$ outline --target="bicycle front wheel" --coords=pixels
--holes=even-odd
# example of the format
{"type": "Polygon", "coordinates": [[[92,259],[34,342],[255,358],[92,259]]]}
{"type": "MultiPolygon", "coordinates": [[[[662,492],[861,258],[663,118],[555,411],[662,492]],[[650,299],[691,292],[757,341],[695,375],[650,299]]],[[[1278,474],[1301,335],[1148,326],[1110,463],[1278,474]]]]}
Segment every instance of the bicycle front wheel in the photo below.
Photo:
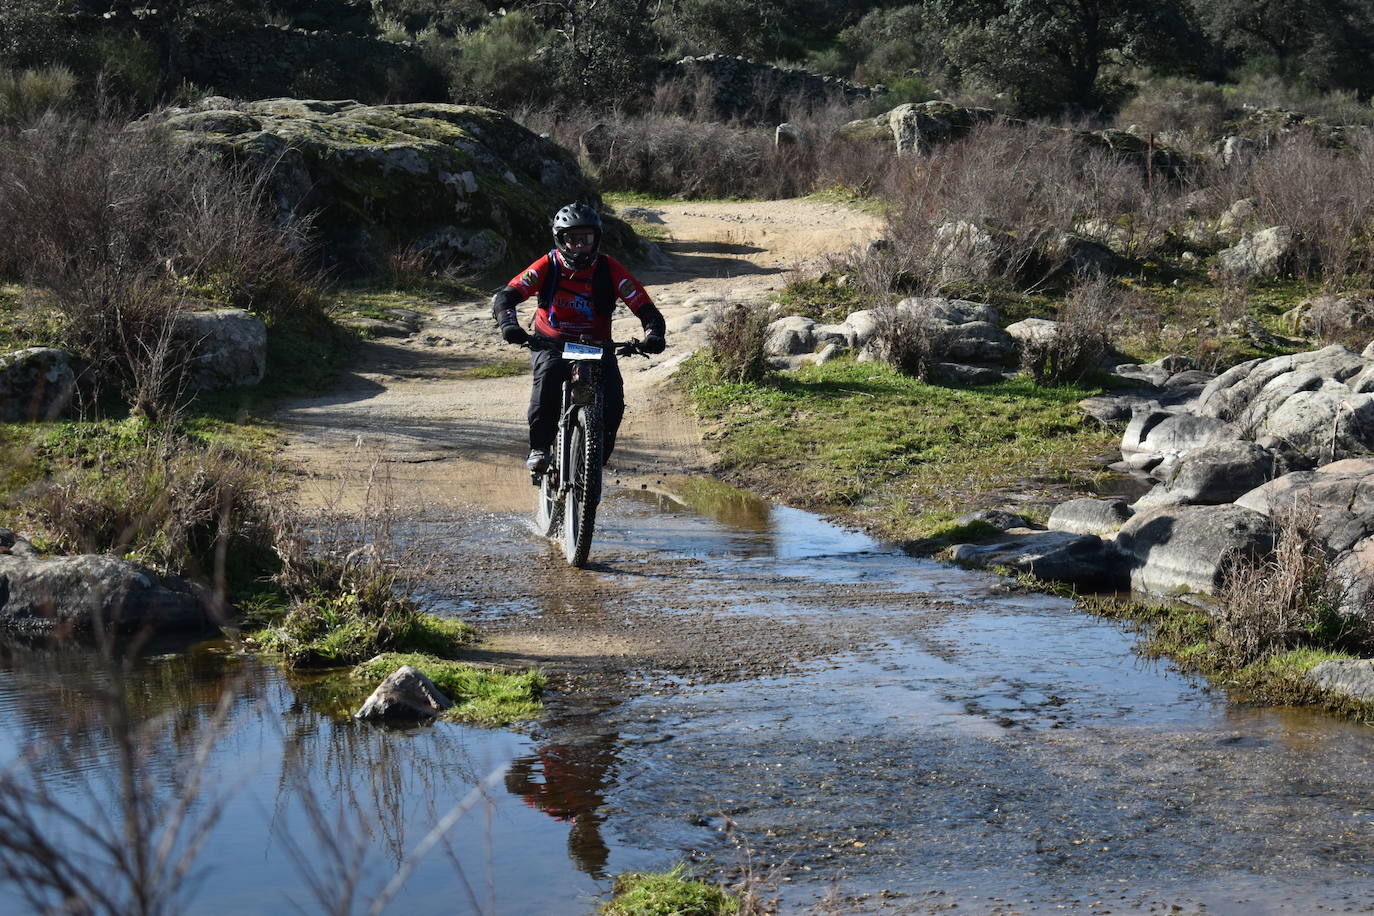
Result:
{"type": "Polygon", "coordinates": [[[578,410],[570,428],[570,466],[564,470],[567,484],[563,508],[563,549],[568,562],[575,567],[582,567],[588,559],[602,483],[601,472],[602,429],[598,410],[578,410]]]}

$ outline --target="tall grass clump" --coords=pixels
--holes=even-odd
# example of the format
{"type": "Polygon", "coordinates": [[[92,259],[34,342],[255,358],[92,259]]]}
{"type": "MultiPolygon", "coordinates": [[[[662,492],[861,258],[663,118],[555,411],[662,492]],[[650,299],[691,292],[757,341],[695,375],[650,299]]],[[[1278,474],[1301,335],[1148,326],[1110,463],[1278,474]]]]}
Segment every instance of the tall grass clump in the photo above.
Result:
{"type": "Polygon", "coordinates": [[[761,381],[768,369],[766,351],[766,332],[772,316],[766,305],[758,302],[735,302],[719,306],[713,311],[706,329],[706,347],[715,372],[720,380],[737,384],[761,381]]]}
{"type": "Polygon", "coordinates": [[[35,69],[13,70],[0,70],[0,126],[26,124],[49,112],[68,108],[75,102],[78,83],[77,75],[61,63],[35,69]]]}
{"type": "Polygon", "coordinates": [[[1215,607],[1216,639],[1237,667],[1294,649],[1307,647],[1361,651],[1374,644],[1374,604],[1370,591],[1337,575],[1316,530],[1318,518],[1315,508],[1298,505],[1275,514],[1276,546],[1271,554],[1256,558],[1233,557],[1227,566],[1215,607]]]}
{"type": "Polygon", "coordinates": [[[113,116],[83,117],[50,113],[28,129],[0,132],[0,245],[0,275],[40,289],[61,318],[60,344],[87,362],[91,383],[119,394],[137,411],[155,418],[183,395],[188,357],[175,332],[178,314],[203,298],[252,308],[270,320],[319,307],[314,280],[302,262],[290,230],[274,225],[268,215],[266,183],[186,151],[166,132],[144,121],[127,127],[113,116]]]}

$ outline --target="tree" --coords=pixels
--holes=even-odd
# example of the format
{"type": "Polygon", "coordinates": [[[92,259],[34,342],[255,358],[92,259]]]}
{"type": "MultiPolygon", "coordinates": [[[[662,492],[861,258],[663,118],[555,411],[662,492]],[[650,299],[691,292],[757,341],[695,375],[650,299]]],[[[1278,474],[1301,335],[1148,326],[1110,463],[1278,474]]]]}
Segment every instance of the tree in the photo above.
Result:
{"type": "Polygon", "coordinates": [[[1182,0],[950,0],[927,0],[926,11],[946,28],[946,51],[951,65],[963,75],[975,77],[1008,95],[1022,114],[1040,114],[1071,110],[1089,111],[1109,107],[1118,101],[1123,84],[1109,69],[1114,64],[1148,65],[1167,62],[1197,43],[1199,32],[1182,0]]]}
{"type": "Polygon", "coordinates": [[[1312,0],[1300,4],[1285,0],[1193,0],[1197,15],[1208,35],[1240,64],[1269,65],[1282,79],[1305,83],[1317,89],[1355,88],[1367,94],[1374,89],[1374,79],[1366,62],[1374,47],[1374,6],[1367,0],[1312,0]]]}

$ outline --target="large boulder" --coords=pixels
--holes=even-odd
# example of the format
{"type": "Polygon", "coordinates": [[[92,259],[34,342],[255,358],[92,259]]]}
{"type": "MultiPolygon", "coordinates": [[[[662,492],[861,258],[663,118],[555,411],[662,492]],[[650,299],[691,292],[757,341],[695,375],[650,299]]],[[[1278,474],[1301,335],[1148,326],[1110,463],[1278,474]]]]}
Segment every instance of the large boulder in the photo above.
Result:
{"type": "Polygon", "coordinates": [[[1219,419],[1169,411],[1141,411],[1134,415],[1122,437],[1121,448],[1124,463],[1133,469],[1151,470],[1163,463],[1176,461],[1181,455],[1193,449],[1216,442],[1234,438],[1234,433],[1226,422],[1219,419]]]}
{"type": "Polygon", "coordinates": [[[1137,502],[1137,509],[1155,506],[1192,504],[1215,505],[1231,502],[1285,471],[1282,459],[1271,450],[1252,442],[1238,441],[1223,441],[1205,445],[1182,454],[1161,484],[1137,502]]]}
{"type": "Polygon", "coordinates": [[[187,374],[192,386],[202,391],[214,391],[233,387],[259,384],[266,372],[267,330],[262,320],[242,309],[219,309],[207,311],[193,311],[178,313],[173,324],[173,336],[188,352],[187,374]]]}
{"type": "MultiPolygon", "coordinates": [[[[1270,409],[1277,404],[1272,392],[1278,388],[1290,393],[1320,386],[1324,381],[1345,382],[1358,376],[1374,363],[1370,358],[1354,353],[1343,346],[1333,344],[1322,349],[1266,359],[1253,359],[1230,368],[1213,379],[1201,393],[1197,407],[1197,413],[1227,420],[1238,419],[1263,392],[1270,409]]],[[[1256,419],[1256,411],[1249,411],[1250,420],[1256,419]]]]}
{"type": "Polygon", "coordinates": [[[83,555],[49,558],[13,553],[0,554],[0,628],[28,630],[89,630],[97,628],[171,630],[200,630],[211,624],[205,601],[183,580],[161,577],[150,570],[118,558],[101,555],[83,555]]]}
{"type": "Polygon", "coordinates": [[[998,313],[992,306],[963,300],[913,297],[900,301],[895,308],[923,323],[931,325],[940,330],[945,356],[957,361],[1000,363],[1008,361],[1015,353],[1016,341],[997,325],[998,313]]]}
{"type": "Polygon", "coordinates": [[[1295,262],[1299,253],[1298,238],[1291,228],[1283,226],[1274,226],[1245,236],[1234,246],[1217,253],[1217,271],[1231,281],[1246,282],[1270,279],[1283,275],[1295,262]]]}
{"type": "Polygon", "coordinates": [[[76,378],[68,354],[58,349],[35,347],[0,355],[0,422],[21,422],[57,419],[66,415],[72,404],[76,389],[76,378]]]}
{"type": "Polygon", "coordinates": [[[1314,532],[1334,555],[1353,549],[1358,542],[1374,535],[1374,458],[1351,458],[1330,463],[1311,471],[1297,471],[1282,475],[1239,496],[1235,501],[1236,505],[1273,517],[1309,513],[1313,516],[1314,532]]]}
{"type": "Polygon", "coordinates": [[[768,356],[782,357],[812,353],[816,348],[816,338],[815,329],[817,324],[814,320],[800,316],[786,316],[770,323],[765,330],[765,352],[768,356]]]}
{"type": "MultiPolygon", "coordinates": [[[[235,163],[248,163],[269,173],[273,202],[281,215],[315,213],[314,229],[326,254],[344,270],[381,264],[392,251],[407,247],[469,270],[484,270],[506,261],[523,263],[548,246],[548,222],[557,209],[571,200],[599,201],[599,196],[580,170],[574,155],[496,111],[472,106],[426,103],[369,106],[350,101],[271,99],[235,105],[217,97],[188,108],[174,108],[156,117],[190,147],[235,163]]],[[[617,221],[607,226],[608,244],[633,243],[633,236],[617,221]]]]}
{"type": "Polygon", "coordinates": [[[1154,508],[1138,514],[1123,525],[1115,540],[1115,548],[1127,564],[1131,588],[1152,596],[1187,599],[1216,595],[1227,562],[1232,558],[1252,558],[1272,551],[1274,543],[1274,528],[1270,519],[1259,512],[1233,505],[1218,506],[1191,506],[1154,508]]]}
{"type": "Polygon", "coordinates": [[[356,718],[367,721],[414,722],[434,718],[454,705],[424,672],[408,665],[403,665],[383,680],[355,714],[356,718]]]}

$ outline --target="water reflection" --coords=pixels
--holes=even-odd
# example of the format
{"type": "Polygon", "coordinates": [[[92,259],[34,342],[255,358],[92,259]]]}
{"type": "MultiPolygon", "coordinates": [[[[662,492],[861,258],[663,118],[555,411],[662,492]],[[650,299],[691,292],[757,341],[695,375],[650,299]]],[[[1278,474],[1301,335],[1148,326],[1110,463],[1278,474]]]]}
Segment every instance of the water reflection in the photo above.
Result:
{"type": "Polygon", "coordinates": [[[594,877],[605,877],[610,851],[601,834],[601,825],[607,820],[601,810],[605,806],[610,775],[617,762],[618,735],[601,735],[582,743],[546,744],[535,754],[523,756],[513,761],[505,777],[506,790],[523,799],[527,805],[560,821],[569,822],[568,848],[570,856],[579,869],[594,877]]]}
{"type": "MultiPolygon", "coordinates": [[[[79,648],[49,649],[6,643],[0,652],[0,760],[46,801],[41,830],[74,855],[90,855],[102,839],[119,836],[129,812],[120,802],[122,774],[119,720],[123,709],[145,743],[134,764],[156,790],[148,798],[150,822],[162,823],[186,801],[189,830],[206,830],[203,879],[177,912],[292,912],[317,910],[347,882],[357,900],[369,900],[413,855],[422,837],[481,782],[497,779],[509,760],[530,756],[530,741],[512,733],[471,729],[447,723],[400,733],[356,723],[346,714],[366,695],[369,685],[344,686],[327,678],[286,676],[260,659],[235,655],[222,645],[208,642],[168,653],[163,645],[129,661],[122,692],[111,690],[122,679],[95,651],[79,648]],[[186,768],[200,753],[205,761],[198,796],[186,796],[186,768]],[[227,701],[227,720],[221,725],[214,717],[220,699],[227,701]],[[125,698],[123,705],[106,702],[105,696],[125,698]]],[[[573,813],[577,849],[586,848],[586,875],[567,858],[567,826],[526,808],[510,795],[494,793],[478,799],[435,853],[419,864],[396,903],[429,911],[464,911],[557,912],[560,904],[599,892],[587,874],[603,874],[608,854],[597,821],[573,813]],[[521,873],[533,863],[545,880],[530,887],[521,873]]],[[[15,889],[0,881],[0,914],[30,912],[15,889]]],[[[92,858],[85,870],[94,875],[116,872],[107,855],[92,858]]],[[[571,792],[558,810],[577,804],[571,792]]]]}

